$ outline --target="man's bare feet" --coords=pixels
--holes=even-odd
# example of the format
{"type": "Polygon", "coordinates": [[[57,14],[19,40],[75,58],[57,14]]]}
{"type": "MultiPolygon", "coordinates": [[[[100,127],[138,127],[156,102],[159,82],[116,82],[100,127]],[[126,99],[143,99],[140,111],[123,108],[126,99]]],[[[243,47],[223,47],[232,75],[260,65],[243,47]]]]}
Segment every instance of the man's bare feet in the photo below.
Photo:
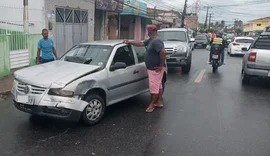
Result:
{"type": "Polygon", "coordinates": [[[155,107],[159,108],[163,108],[163,103],[161,102],[157,102],[159,103],[155,104],[155,107]]]}

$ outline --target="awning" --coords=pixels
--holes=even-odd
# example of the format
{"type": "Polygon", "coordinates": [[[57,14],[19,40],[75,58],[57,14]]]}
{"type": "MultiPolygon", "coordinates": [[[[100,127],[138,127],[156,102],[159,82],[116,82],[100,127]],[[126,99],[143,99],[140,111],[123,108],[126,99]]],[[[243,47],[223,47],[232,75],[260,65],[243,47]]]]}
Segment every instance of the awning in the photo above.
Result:
{"type": "Polygon", "coordinates": [[[261,33],[265,30],[254,30],[255,33],[261,33]]]}
{"type": "Polygon", "coordinates": [[[160,24],[160,22],[158,22],[158,21],[147,18],[142,18],[141,21],[141,23],[146,25],[147,24],[160,24]]]}

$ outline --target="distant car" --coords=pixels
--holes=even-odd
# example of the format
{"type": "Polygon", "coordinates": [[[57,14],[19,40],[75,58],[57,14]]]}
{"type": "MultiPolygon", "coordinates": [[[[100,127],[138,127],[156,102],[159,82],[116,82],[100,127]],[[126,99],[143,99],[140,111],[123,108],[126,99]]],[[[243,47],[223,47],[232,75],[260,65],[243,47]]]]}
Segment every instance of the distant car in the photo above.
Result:
{"type": "Polygon", "coordinates": [[[245,55],[246,52],[241,50],[243,49],[241,48],[247,48],[253,43],[254,39],[251,37],[236,37],[234,38],[233,38],[231,43],[228,45],[227,52],[230,56],[237,54],[240,55],[245,55]]]}
{"type": "Polygon", "coordinates": [[[251,78],[254,77],[270,78],[270,32],[266,32],[268,33],[263,33],[254,41],[250,47],[246,48],[242,48],[243,51],[247,51],[243,58],[242,65],[242,82],[243,84],[247,84],[249,83],[251,78]]]}
{"type": "Polygon", "coordinates": [[[192,56],[193,44],[195,42],[191,39],[189,37],[187,29],[183,28],[165,28],[158,31],[158,33],[159,37],[164,41],[164,45],[167,52],[167,65],[172,68],[175,67],[181,67],[183,73],[189,73],[191,68],[192,56]]]}
{"type": "Polygon", "coordinates": [[[200,48],[206,48],[209,43],[209,40],[207,36],[205,35],[198,35],[194,37],[196,38],[195,39],[194,48],[202,47],[200,48]]]}
{"type": "MultiPolygon", "coordinates": [[[[116,41],[94,41],[87,43],[83,43],[75,46],[62,56],[59,60],[22,69],[14,73],[15,78],[13,87],[11,92],[14,96],[14,104],[17,109],[31,114],[74,121],[83,120],[85,124],[91,125],[100,121],[104,115],[106,107],[113,104],[149,91],[148,83],[149,81],[144,61],[145,47],[136,48],[130,45],[123,44],[123,41],[118,40],[116,41]]],[[[162,84],[164,88],[167,77],[166,69],[163,77],[162,84]]]]}

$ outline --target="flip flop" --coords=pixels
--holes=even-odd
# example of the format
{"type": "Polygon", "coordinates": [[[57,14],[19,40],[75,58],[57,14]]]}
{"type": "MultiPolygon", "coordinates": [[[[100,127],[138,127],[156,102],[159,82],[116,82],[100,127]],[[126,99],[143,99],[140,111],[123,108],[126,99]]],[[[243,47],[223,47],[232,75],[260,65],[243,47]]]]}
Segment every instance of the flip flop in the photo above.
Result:
{"type": "Polygon", "coordinates": [[[146,113],[152,113],[154,111],[155,107],[149,107],[146,109],[146,113]]]}
{"type": "Polygon", "coordinates": [[[161,105],[154,104],[156,105],[153,105],[157,108],[163,108],[163,104],[161,105]]]}

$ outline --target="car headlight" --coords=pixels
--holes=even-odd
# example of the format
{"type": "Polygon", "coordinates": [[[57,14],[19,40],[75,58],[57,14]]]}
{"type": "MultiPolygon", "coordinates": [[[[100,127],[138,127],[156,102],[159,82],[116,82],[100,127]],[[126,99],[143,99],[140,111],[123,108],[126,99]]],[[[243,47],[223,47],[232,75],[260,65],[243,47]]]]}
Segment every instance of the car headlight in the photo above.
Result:
{"type": "Polygon", "coordinates": [[[185,47],[180,46],[177,48],[177,52],[186,52],[187,50],[187,48],[185,47]]]}
{"type": "Polygon", "coordinates": [[[66,90],[58,89],[50,89],[49,93],[47,94],[51,95],[62,96],[67,97],[71,97],[75,94],[73,93],[75,92],[66,90]]]}

